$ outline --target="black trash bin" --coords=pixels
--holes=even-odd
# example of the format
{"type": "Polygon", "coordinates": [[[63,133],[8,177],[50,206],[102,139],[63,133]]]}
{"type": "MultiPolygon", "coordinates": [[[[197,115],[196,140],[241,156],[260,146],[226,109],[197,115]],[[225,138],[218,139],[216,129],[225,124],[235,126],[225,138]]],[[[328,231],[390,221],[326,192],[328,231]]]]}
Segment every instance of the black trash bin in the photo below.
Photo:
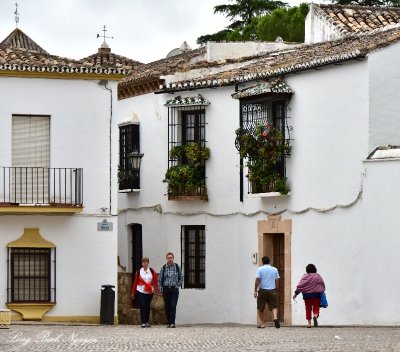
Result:
{"type": "Polygon", "coordinates": [[[101,296],[100,319],[100,323],[103,324],[113,325],[114,323],[115,300],[115,291],[112,289],[116,287],[112,285],[102,285],[101,296]]]}

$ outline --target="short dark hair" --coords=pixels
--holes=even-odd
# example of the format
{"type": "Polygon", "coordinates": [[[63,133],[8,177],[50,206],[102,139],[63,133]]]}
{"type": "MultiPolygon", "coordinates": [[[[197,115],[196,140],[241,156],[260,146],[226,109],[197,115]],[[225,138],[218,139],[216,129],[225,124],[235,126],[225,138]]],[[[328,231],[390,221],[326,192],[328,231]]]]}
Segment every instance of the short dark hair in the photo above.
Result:
{"type": "Polygon", "coordinates": [[[263,256],[262,259],[262,263],[265,265],[270,263],[270,258],[267,256],[263,256]]]}
{"type": "Polygon", "coordinates": [[[317,270],[314,264],[308,264],[306,267],[306,272],[309,273],[317,273],[317,270]]]}
{"type": "Polygon", "coordinates": [[[170,256],[171,254],[174,258],[174,254],[172,252],[168,252],[166,255],[166,257],[170,256]]]}

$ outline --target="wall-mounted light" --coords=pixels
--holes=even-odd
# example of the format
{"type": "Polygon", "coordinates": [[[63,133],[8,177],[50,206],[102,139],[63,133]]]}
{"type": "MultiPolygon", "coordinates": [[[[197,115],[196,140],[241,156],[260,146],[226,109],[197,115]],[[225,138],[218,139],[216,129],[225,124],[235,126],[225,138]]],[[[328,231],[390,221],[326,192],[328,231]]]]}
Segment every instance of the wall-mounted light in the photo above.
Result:
{"type": "Polygon", "coordinates": [[[140,170],[140,167],[142,158],[144,155],[143,153],[139,153],[139,152],[135,150],[128,154],[127,155],[128,161],[130,169],[135,170],[140,170]]]}

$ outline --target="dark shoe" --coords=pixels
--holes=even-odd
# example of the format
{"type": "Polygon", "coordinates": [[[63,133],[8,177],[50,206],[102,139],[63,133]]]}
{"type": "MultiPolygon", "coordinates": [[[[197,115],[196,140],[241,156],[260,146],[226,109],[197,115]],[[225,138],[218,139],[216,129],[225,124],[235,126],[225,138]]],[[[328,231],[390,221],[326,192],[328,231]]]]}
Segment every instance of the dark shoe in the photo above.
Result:
{"type": "Polygon", "coordinates": [[[274,319],[274,322],[275,326],[277,329],[280,328],[280,323],[278,319],[274,319]]]}
{"type": "Polygon", "coordinates": [[[168,323],[167,328],[171,328],[171,324],[169,324],[168,323]]]}
{"type": "Polygon", "coordinates": [[[313,320],[314,327],[318,327],[318,321],[316,315],[315,317],[314,315],[313,320]]]}

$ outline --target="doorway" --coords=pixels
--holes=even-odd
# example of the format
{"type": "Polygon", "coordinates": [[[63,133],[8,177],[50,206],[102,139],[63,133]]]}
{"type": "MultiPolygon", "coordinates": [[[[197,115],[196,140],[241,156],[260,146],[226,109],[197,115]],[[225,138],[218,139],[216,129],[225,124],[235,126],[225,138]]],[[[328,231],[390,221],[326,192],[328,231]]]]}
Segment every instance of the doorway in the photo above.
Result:
{"type": "MultiPolygon", "coordinates": [[[[143,255],[142,232],[142,224],[132,224],[131,227],[132,239],[131,241],[132,255],[131,259],[132,263],[132,284],[135,278],[135,274],[141,267],[141,262],[143,255]]],[[[139,308],[139,304],[136,300],[132,300],[132,308],[139,308]]]]}
{"type": "MultiPolygon", "coordinates": [[[[291,220],[282,220],[280,216],[269,216],[267,220],[258,222],[258,236],[259,244],[258,248],[259,258],[259,265],[262,265],[261,260],[262,256],[268,256],[271,261],[271,265],[277,268],[279,273],[280,278],[278,282],[277,292],[278,296],[278,318],[282,323],[291,324],[291,238],[291,220]]],[[[271,311],[267,310],[266,317],[266,321],[272,321],[273,319],[271,311]]]]}

